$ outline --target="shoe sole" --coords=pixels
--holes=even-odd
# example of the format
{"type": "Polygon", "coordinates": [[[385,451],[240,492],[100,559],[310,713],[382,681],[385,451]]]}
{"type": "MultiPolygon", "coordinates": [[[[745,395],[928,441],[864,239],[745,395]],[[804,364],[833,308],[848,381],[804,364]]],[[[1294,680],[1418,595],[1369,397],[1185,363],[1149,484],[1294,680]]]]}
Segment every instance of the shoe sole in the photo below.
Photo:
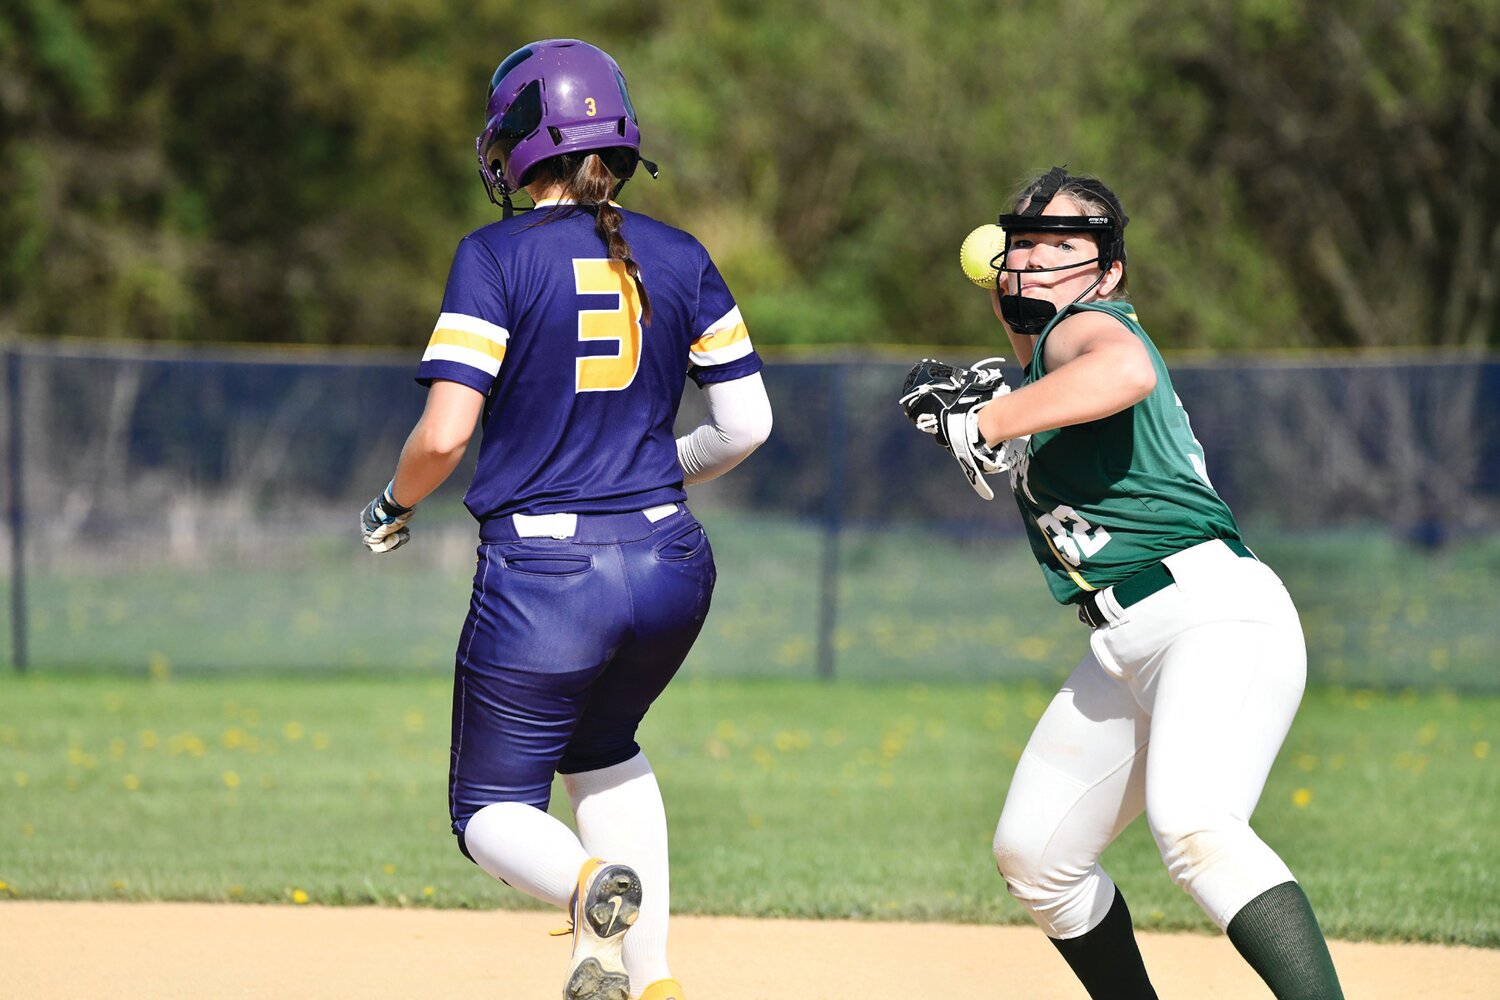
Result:
{"type": "Polygon", "coordinates": [[[608,865],[601,869],[591,881],[586,897],[579,908],[572,969],[564,993],[565,1000],[629,1000],[629,980],[624,968],[621,951],[624,933],[638,920],[642,896],[641,882],[634,870],[624,865],[608,865]]]}

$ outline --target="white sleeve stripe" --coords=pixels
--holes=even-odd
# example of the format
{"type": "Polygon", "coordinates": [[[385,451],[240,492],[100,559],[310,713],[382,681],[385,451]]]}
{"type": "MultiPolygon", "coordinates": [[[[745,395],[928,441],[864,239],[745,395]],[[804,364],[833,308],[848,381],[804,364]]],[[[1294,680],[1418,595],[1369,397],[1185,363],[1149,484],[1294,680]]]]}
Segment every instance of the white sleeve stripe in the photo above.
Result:
{"type": "Polygon", "coordinates": [[[500,367],[500,361],[488,355],[470,348],[455,345],[433,344],[428,346],[422,358],[423,362],[432,361],[447,361],[466,365],[483,371],[492,377],[498,374],[500,367]]]}
{"type": "Polygon", "coordinates": [[[710,367],[723,364],[743,358],[753,352],[753,347],[748,337],[744,337],[725,346],[704,352],[690,351],[690,360],[696,367],[710,367]]]}
{"type": "Polygon", "coordinates": [[[488,321],[464,314],[444,312],[440,314],[433,331],[444,328],[459,330],[477,335],[503,345],[507,344],[510,334],[506,329],[488,321]]]}
{"type": "Polygon", "coordinates": [[[731,310],[718,320],[708,326],[699,336],[699,340],[723,329],[730,329],[743,323],[740,308],[736,305],[731,310]]]}

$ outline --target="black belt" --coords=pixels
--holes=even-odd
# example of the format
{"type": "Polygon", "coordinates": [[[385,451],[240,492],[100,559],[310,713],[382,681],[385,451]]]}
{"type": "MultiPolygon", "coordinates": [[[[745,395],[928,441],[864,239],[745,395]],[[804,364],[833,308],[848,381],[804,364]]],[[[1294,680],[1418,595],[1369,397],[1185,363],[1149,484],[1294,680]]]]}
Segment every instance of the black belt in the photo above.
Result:
{"type": "MultiPolygon", "coordinates": [[[[1172,582],[1172,575],[1164,562],[1158,562],[1114,585],[1113,590],[1115,601],[1123,610],[1162,590],[1172,582]]],[[[1078,616],[1080,621],[1091,628],[1098,628],[1109,622],[1099,605],[1101,590],[1094,590],[1084,594],[1078,602],[1078,616]]],[[[1242,558],[1256,558],[1242,542],[1232,539],[1221,539],[1230,550],[1242,558]]]]}

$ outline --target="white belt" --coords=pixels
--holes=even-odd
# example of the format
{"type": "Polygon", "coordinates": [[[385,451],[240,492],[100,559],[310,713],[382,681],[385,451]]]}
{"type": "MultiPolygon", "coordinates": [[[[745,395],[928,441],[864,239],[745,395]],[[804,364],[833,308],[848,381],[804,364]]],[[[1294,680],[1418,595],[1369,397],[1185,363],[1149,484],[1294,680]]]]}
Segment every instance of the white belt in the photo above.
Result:
{"type": "MultiPolygon", "coordinates": [[[[573,537],[577,533],[578,513],[560,513],[537,515],[518,514],[510,515],[517,535],[524,538],[547,537],[561,539],[573,537]]],[[[644,509],[640,513],[652,524],[675,513],[679,508],[675,502],[644,509]]]]}

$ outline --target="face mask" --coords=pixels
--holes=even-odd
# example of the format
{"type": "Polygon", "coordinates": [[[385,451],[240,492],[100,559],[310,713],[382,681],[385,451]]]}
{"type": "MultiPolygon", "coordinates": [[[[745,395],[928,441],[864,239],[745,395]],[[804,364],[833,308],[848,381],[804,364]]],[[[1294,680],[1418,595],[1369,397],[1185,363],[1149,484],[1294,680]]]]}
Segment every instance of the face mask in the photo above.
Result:
{"type": "MultiPolygon", "coordinates": [[[[1072,302],[1078,302],[1098,286],[1114,259],[1123,259],[1123,242],[1119,231],[1124,224],[1109,216],[1044,216],[1040,213],[1051,201],[1067,179],[1066,167],[1054,167],[1037,185],[1025,209],[1019,213],[999,215],[998,223],[1006,232],[1006,250],[1008,254],[1012,232],[1076,232],[1093,234],[1103,249],[1097,258],[1050,268],[1026,269],[1005,267],[1003,260],[1000,272],[1021,275],[1072,269],[1092,263],[1100,264],[1099,277],[1072,302]]],[[[1000,296],[1001,315],[1013,331],[1028,335],[1040,334],[1058,313],[1051,302],[1018,294],[1000,296]]],[[[1024,284],[1018,277],[1018,292],[1025,293],[1024,284]]]]}

